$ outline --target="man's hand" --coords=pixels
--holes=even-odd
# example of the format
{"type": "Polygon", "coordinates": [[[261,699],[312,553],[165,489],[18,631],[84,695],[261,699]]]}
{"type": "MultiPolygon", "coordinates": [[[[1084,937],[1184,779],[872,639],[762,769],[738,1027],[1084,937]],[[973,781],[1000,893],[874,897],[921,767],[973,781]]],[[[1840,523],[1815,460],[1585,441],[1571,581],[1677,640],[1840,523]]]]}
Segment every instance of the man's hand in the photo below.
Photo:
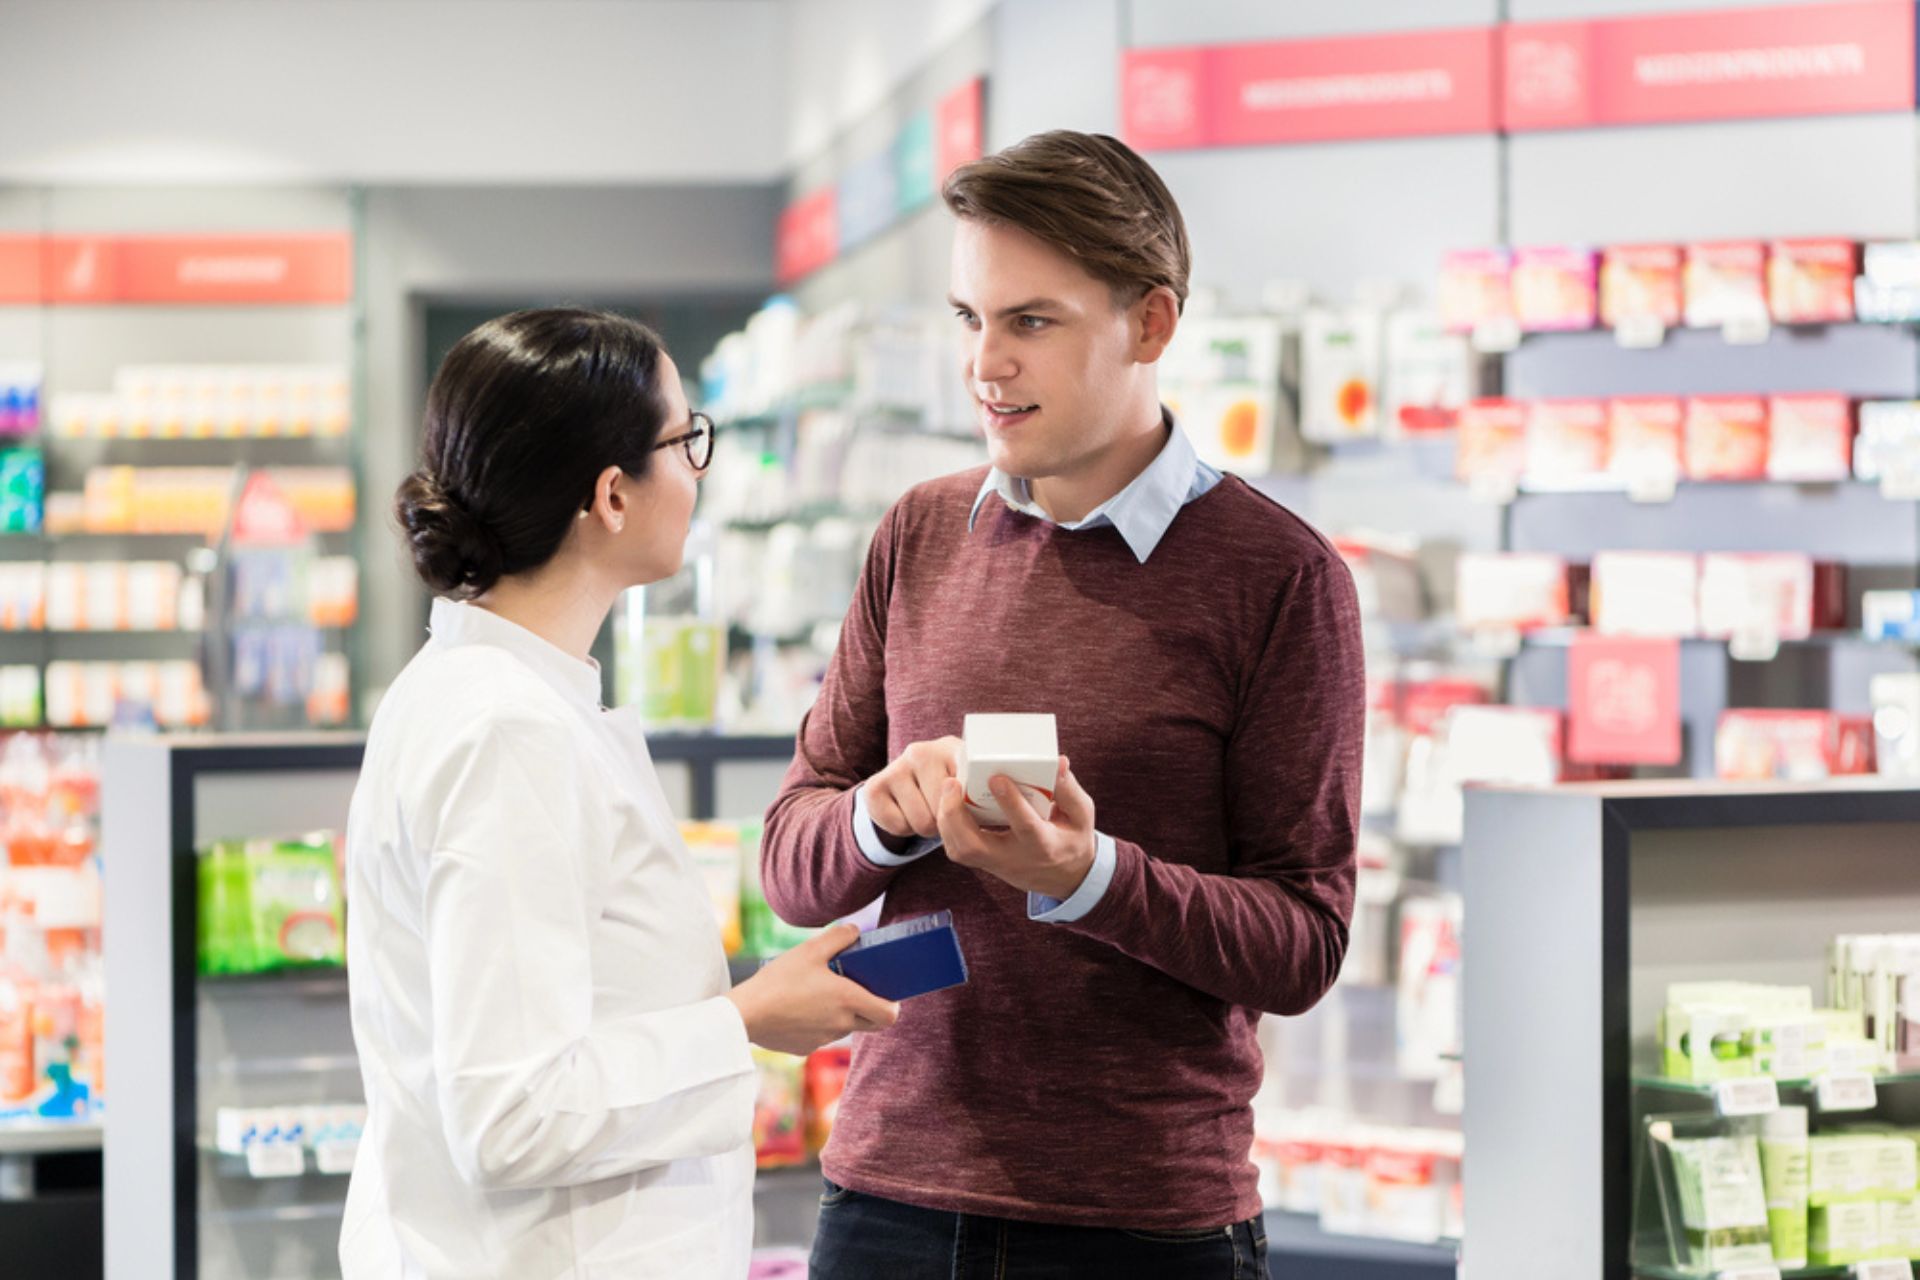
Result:
{"type": "Polygon", "coordinates": [[[935,838],[942,834],[937,815],[944,785],[956,776],[962,740],[953,736],[911,744],[900,756],[864,784],[867,813],[881,833],[902,840],[913,837],[935,838]]]}
{"type": "Polygon", "coordinates": [[[1042,820],[1017,786],[1004,776],[995,776],[990,783],[995,799],[1011,825],[1006,830],[982,828],[967,805],[964,787],[956,778],[945,783],[937,806],[938,830],[950,862],[984,871],[1018,889],[1065,901],[1081,886],[1094,863],[1096,850],[1095,805],[1070,771],[1070,763],[1064,755],[1060,760],[1051,819],[1042,820]]]}

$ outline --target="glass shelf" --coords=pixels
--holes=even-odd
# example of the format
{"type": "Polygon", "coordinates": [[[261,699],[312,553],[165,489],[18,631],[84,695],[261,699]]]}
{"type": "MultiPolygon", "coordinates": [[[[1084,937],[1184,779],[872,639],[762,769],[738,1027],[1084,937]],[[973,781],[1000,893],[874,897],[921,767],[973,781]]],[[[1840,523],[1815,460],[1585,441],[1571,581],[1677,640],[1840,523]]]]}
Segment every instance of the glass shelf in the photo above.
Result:
{"type": "MultiPolygon", "coordinates": [[[[1649,1074],[1637,1074],[1631,1080],[1635,1088],[1685,1094],[1710,1099],[1715,1091],[1715,1084],[1680,1080],[1649,1074]]],[[[1920,1084],[1920,1070],[1872,1076],[1877,1091],[1886,1088],[1920,1084]]],[[[1774,1081],[1780,1092],[1811,1092],[1817,1083],[1808,1079],[1783,1079],[1774,1081]]],[[[1756,1079],[1765,1077],[1746,1077],[1743,1079],[1756,1079]]]]}
{"type": "MultiPolygon", "coordinates": [[[[1631,1269],[1633,1275],[1641,1280],[1713,1280],[1720,1272],[1679,1269],[1649,1264],[1635,1264],[1631,1269]]],[[[1852,1273],[1850,1267],[1842,1265],[1780,1270],[1781,1280],[1814,1280],[1826,1277],[1849,1277],[1852,1273]]]]}

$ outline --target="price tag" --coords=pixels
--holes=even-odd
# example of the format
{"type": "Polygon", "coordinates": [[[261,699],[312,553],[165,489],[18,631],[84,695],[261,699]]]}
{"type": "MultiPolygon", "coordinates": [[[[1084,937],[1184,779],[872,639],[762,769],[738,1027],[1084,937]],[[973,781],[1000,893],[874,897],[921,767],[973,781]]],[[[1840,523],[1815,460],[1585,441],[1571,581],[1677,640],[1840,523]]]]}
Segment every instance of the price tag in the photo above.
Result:
{"type": "Polygon", "coordinates": [[[1660,347],[1666,339],[1666,326],[1655,316],[1637,316],[1623,319],[1616,324],[1614,333],[1617,344],[1626,349],[1648,349],[1660,347]]]}
{"type": "Polygon", "coordinates": [[[1470,493],[1474,500],[1491,505],[1509,505],[1518,497],[1519,483],[1517,477],[1497,474],[1481,474],[1473,477],[1470,486],[1470,493]]]}
{"type": "Polygon", "coordinates": [[[1461,1115],[1464,1110],[1464,1073],[1458,1061],[1446,1064],[1434,1086],[1432,1102],[1433,1108],[1437,1113],[1445,1115],[1461,1115]]]}
{"type": "Polygon", "coordinates": [[[330,1175],[344,1175],[352,1172],[357,1153],[358,1141],[331,1141],[320,1143],[315,1147],[316,1165],[320,1173],[330,1175]]]}
{"type": "Polygon", "coordinates": [[[1520,347],[1522,335],[1518,320],[1512,317],[1484,319],[1476,325],[1472,333],[1471,344],[1475,350],[1484,354],[1503,354],[1512,352],[1520,347]]]}
{"type": "Polygon", "coordinates": [[[246,1160],[249,1176],[260,1179],[298,1177],[305,1172],[304,1148],[290,1143],[255,1143],[247,1148],[246,1160]]]}
{"type": "Polygon", "coordinates": [[[1652,505],[1671,503],[1675,498],[1678,482],[1678,473],[1672,470],[1660,469],[1650,469],[1635,473],[1628,478],[1627,491],[1630,500],[1636,503],[1652,505]]]}
{"type": "Polygon", "coordinates": [[[1850,1274],[1856,1280],[1913,1280],[1913,1273],[1910,1261],[1903,1259],[1878,1259],[1854,1263],[1850,1274]]]}
{"type": "Polygon", "coordinates": [[[1778,1110],[1780,1104],[1776,1082],[1772,1078],[1758,1077],[1719,1081],[1714,1085],[1713,1094],[1717,1114],[1727,1118],[1768,1114],[1778,1110]]]}
{"type": "Polygon", "coordinates": [[[1771,338],[1771,318],[1763,315],[1728,320],[1723,330],[1724,340],[1731,345],[1763,345],[1771,338]]]}
{"type": "Polygon", "coordinates": [[[1476,653],[1483,657],[1504,660],[1516,657],[1521,652],[1522,640],[1520,631],[1514,627],[1502,628],[1479,628],[1473,634],[1473,647],[1476,653]]]}
{"type": "Polygon", "coordinates": [[[1863,1073],[1826,1074],[1818,1078],[1815,1085],[1816,1105],[1821,1112],[1847,1112],[1872,1111],[1877,1105],[1877,1095],[1875,1083],[1872,1077],[1863,1073]]]}
{"type": "Polygon", "coordinates": [[[1758,1267],[1744,1267],[1721,1271],[1716,1274],[1715,1280],[1781,1280],[1781,1273],[1777,1267],[1762,1266],[1758,1267]]]}
{"type": "Polygon", "coordinates": [[[1745,626],[1736,630],[1729,639],[1729,654],[1735,661],[1748,662],[1768,662],[1777,657],[1780,647],[1780,637],[1773,629],[1761,626],[1745,626]]]}

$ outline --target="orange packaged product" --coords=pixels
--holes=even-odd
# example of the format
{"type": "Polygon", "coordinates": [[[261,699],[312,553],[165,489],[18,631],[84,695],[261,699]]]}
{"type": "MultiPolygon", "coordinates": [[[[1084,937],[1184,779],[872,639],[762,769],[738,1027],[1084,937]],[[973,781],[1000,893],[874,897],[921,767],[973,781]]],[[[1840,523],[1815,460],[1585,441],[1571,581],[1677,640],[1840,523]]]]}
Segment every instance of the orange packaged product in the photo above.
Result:
{"type": "Polygon", "coordinates": [[[1686,474],[1695,480],[1726,481],[1760,480],[1767,477],[1769,430],[1767,401],[1760,396],[1731,395],[1694,397],[1687,401],[1685,433],[1686,474]]]}
{"type": "Polygon", "coordinates": [[[1745,321],[1765,320],[1768,315],[1766,268],[1767,246],[1759,242],[1718,242],[1687,245],[1684,273],[1685,297],[1684,306],[1686,325],[1697,328],[1712,328],[1745,321]]]}
{"type": "Polygon", "coordinates": [[[1466,482],[1509,481],[1518,482],[1526,468],[1526,434],[1528,406],[1521,402],[1497,399],[1484,399],[1471,402],[1461,410],[1457,437],[1456,476],[1466,482]]]}
{"type": "Polygon", "coordinates": [[[1530,488],[1544,490],[1574,490],[1594,487],[1605,478],[1608,455],[1608,416],[1606,403],[1596,398],[1534,401],[1530,410],[1526,431],[1525,480],[1530,488]]]}
{"type": "Polygon", "coordinates": [[[1672,397],[1620,397],[1609,401],[1608,470],[1613,479],[1625,485],[1642,476],[1681,476],[1684,472],[1684,432],[1685,412],[1682,400],[1672,397]]]}
{"type": "Polygon", "coordinates": [[[1683,253],[1678,245],[1625,245],[1604,249],[1600,277],[1600,312],[1602,324],[1612,328],[1625,322],[1650,321],[1669,329],[1678,326],[1683,318],[1683,253]]]}
{"type": "Polygon", "coordinates": [[[1854,285],[1859,273],[1860,247],[1852,241],[1839,239],[1778,240],[1771,244],[1768,269],[1768,290],[1772,319],[1781,324],[1846,323],[1854,318],[1854,285]]]}
{"type": "Polygon", "coordinates": [[[0,1105],[21,1103],[33,1094],[35,1086],[35,1052],[32,989],[30,984],[0,975],[0,1105]]]}
{"type": "Polygon", "coordinates": [[[844,1090],[851,1063],[851,1046],[831,1045],[817,1051],[807,1057],[805,1069],[805,1124],[808,1150],[816,1155],[826,1147],[836,1119],[839,1102],[844,1090]]]}
{"type": "Polygon", "coordinates": [[[1851,402],[1846,396],[1835,394],[1774,395],[1769,402],[1769,443],[1767,475],[1772,480],[1798,482],[1839,482],[1851,476],[1854,421],[1851,402]]]}

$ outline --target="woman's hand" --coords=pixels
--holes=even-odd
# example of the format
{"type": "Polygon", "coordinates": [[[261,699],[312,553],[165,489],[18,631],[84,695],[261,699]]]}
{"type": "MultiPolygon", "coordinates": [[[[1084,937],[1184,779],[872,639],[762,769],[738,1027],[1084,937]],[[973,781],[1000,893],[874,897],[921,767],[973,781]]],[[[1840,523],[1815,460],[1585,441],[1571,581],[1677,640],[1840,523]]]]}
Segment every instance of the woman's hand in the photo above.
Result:
{"type": "Polygon", "coordinates": [[[741,1014],[750,1042],[770,1050],[803,1055],[852,1033],[886,1029],[898,1021],[900,1004],[883,999],[828,969],[827,962],[858,940],[861,932],[856,925],[840,923],[775,959],[727,994],[741,1014]]]}

